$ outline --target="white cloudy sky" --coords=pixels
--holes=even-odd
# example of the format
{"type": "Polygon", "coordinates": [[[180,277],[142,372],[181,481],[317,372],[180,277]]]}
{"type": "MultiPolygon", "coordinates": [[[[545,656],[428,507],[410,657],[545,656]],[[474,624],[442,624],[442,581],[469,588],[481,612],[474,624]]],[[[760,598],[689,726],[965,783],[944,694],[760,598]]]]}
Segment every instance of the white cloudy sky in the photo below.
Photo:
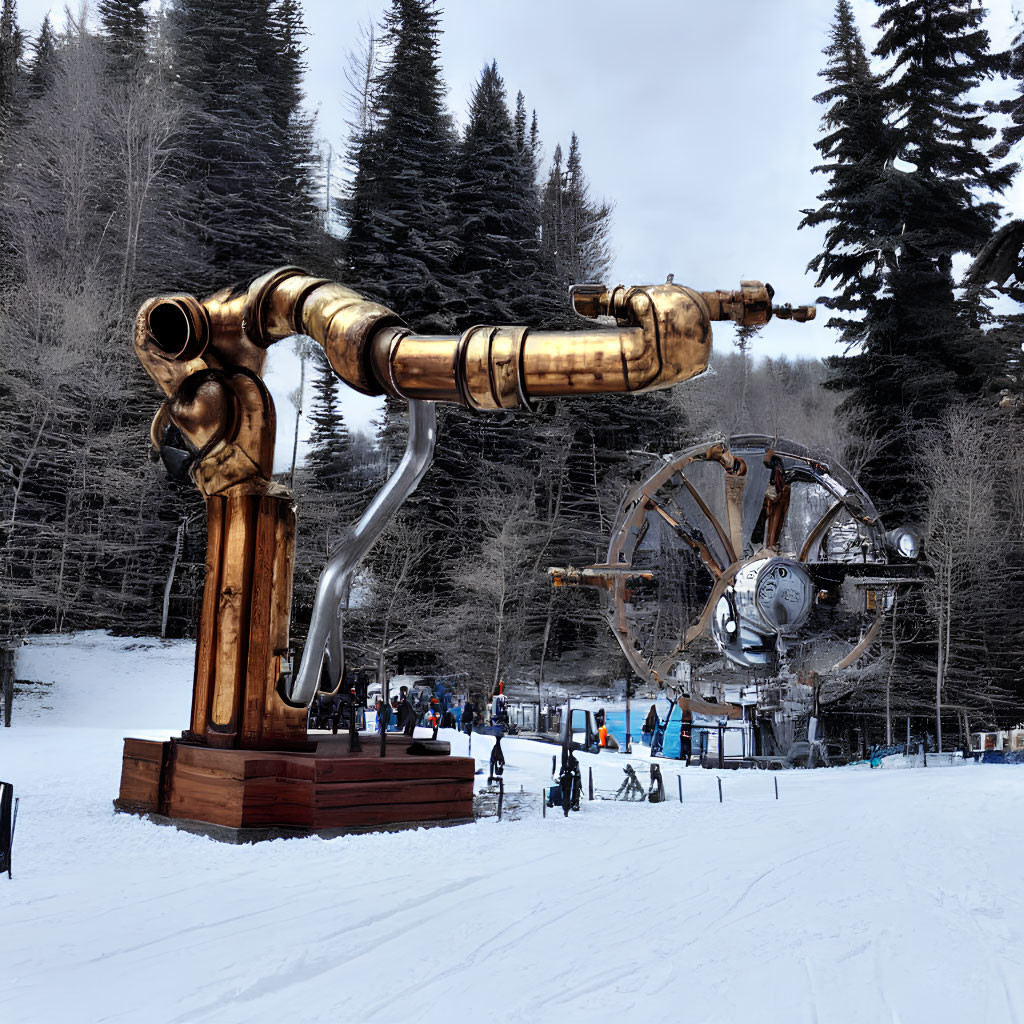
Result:
{"type": "MultiPolygon", "coordinates": [[[[575,130],[594,195],[614,202],[614,283],[662,281],[667,273],[700,289],[732,287],[748,277],[772,282],[779,302],[812,302],[819,293],[804,269],[821,244],[818,233],[796,230],[801,208],[812,207],[823,180],[811,174],[821,110],[811,97],[821,89],[822,50],[834,12],[834,0],[717,0],[444,0],[442,54],[451,111],[464,123],[469,96],[484,64],[496,58],[511,98],[520,89],[537,111],[546,157],[575,130]]],[[[317,112],[320,135],[338,151],[344,147],[344,56],[357,40],[359,24],[380,18],[387,0],[304,0],[308,28],[308,99],[317,112]]],[[[773,321],[758,341],[759,354],[825,356],[836,349],[822,318],[807,326],[773,321]]],[[[1007,45],[1014,34],[1013,0],[989,0],[989,29],[996,45],[1007,45]]],[[[283,395],[291,384],[292,362],[281,354],[272,368],[284,435],[290,417],[283,395]]],[[[53,4],[41,0],[20,0],[21,25],[32,32],[53,4]]],[[[859,24],[870,47],[877,7],[869,0],[853,0],[859,24]]],[[[367,421],[369,405],[353,401],[348,410],[356,425],[367,421]]],[[[1024,214],[1024,183],[1009,198],[1009,208],[1024,214]]],[[[724,325],[715,330],[720,349],[731,344],[732,330],[724,325]]],[[[281,436],[279,446],[290,451],[292,438],[281,436]]]]}

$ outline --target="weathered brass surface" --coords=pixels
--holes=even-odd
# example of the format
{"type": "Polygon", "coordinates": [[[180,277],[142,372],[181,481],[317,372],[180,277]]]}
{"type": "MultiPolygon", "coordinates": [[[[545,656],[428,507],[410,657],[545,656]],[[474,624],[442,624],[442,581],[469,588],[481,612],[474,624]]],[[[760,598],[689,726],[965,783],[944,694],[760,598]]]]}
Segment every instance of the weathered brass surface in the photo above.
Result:
{"type": "Polygon", "coordinates": [[[195,474],[203,493],[220,493],[247,480],[269,482],[266,439],[255,424],[259,408],[269,401],[259,380],[268,345],[292,334],[305,334],[322,344],[333,368],[344,382],[362,393],[451,403],[478,410],[529,409],[534,398],[590,393],[639,392],[669,386],[704,370],[711,351],[711,322],[719,319],[757,326],[774,316],[805,320],[813,317],[813,307],[773,307],[771,286],[746,281],[735,291],[700,292],[671,283],[633,287],[580,286],[573,293],[573,306],[582,316],[613,318],[615,326],[592,326],[576,331],[535,331],[523,326],[475,326],[459,336],[414,335],[395,313],[338,284],[309,276],[295,268],[282,268],[257,279],[245,290],[223,290],[200,302],[189,295],[151,299],[140,309],[135,345],[141,362],[171,400],[167,413],[213,467],[195,474]]]}

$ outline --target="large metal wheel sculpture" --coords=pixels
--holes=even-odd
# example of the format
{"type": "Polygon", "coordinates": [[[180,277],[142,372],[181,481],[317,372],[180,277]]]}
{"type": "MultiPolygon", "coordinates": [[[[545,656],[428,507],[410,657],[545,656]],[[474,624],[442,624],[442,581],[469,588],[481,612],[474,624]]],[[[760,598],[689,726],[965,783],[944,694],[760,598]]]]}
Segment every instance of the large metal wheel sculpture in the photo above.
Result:
{"type": "Polygon", "coordinates": [[[783,676],[801,680],[851,667],[868,652],[892,603],[897,585],[909,576],[907,562],[917,556],[917,537],[907,529],[886,533],[868,496],[844,468],[794,442],[745,434],[716,444],[705,444],[668,456],[621,503],[605,564],[570,572],[564,582],[597,584],[604,588],[607,616],[625,654],[639,676],[686,695],[721,694],[724,679],[773,679],[783,676]]]}

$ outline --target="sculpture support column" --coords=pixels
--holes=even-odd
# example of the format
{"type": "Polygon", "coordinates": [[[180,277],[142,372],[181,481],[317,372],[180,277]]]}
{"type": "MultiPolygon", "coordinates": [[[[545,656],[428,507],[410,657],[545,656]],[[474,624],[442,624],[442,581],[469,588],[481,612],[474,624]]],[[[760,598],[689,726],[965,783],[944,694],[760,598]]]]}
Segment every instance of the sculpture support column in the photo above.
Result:
{"type": "Polygon", "coordinates": [[[214,747],[257,749],[293,749],[306,746],[306,709],[291,707],[276,696],[282,661],[288,650],[295,520],[291,499],[286,496],[243,493],[211,496],[207,499],[208,529],[206,576],[196,656],[190,735],[185,738],[214,747]]]}

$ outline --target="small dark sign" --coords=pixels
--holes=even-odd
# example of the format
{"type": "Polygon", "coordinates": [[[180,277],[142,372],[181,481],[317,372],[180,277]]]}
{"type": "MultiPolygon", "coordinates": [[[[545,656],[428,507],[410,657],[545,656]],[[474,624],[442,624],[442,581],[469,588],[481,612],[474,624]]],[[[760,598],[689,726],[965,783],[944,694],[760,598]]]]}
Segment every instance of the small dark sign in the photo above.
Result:
{"type": "Polygon", "coordinates": [[[18,801],[13,797],[13,784],[0,782],[0,874],[4,871],[11,877],[13,835],[16,821],[18,801]]]}

